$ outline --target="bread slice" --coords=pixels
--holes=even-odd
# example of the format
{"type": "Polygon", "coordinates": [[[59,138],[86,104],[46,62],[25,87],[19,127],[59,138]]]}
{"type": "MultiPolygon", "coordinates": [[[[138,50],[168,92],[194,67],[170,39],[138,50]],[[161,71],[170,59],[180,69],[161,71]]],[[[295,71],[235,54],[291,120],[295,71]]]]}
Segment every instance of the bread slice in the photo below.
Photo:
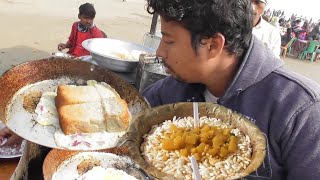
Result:
{"type": "Polygon", "coordinates": [[[55,101],[59,116],[60,127],[65,134],[87,133],[91,133],[103,131],[116,132],[122,131],[127,129],[131,118],[127,103],[123,100],[120,96],[112,87],[105,83],[104,83],[87,86],[71,86],[66,85],[58,86],[57,95],[55,101]]]}
{"type": "Polygon", "coordinates": [[[63,85],[59,85],[57,91],[57,95],[55,99],[56,105],[57,108],[66,105],[77,104],[84,103],[95,102],[99,102],[100,100],[100,96],[95,87],[93,86],[81,86],[63,85]]]}
{"type": "Polygon", "coordinates": [[[60,126],[65,135],[80,133],[91,133],[98,132],[106,130],[105,123],[105,119],[101,102],[95,102],[91,103],[87,103],[77,104],[65,105],[58,108],[59,120],[60,126]]]}
{"type": "Polygon", "coordinates": [[[114,97],[120,98],[120,96],[116,91],[116,90],[111,87],[111,86],[106,83],[101,82],[103,83],[99,84],[95,84],[94,87],[95,87],[97,91],[100,96],[101,99],[112,98],[116,98],[114,97]]]}
{"type": "Polygon", "coordinates": [[[129,124],[131,118],[127,103],[122,99],[120,98],[108,98],[102,100],[102,104],[104,109],[104,115],[106,122],[106,130],[110,132],[117,131],[125,130],[128,128],[129,124]]]}

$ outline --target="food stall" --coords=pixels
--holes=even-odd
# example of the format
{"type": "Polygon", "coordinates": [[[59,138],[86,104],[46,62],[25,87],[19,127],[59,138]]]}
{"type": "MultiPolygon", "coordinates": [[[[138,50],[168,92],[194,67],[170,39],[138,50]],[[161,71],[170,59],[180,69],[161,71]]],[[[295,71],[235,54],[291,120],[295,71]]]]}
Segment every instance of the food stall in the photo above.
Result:
{"type": "MultiPolygon", "coordinates": [[[[83,46],[91,52],[91,56],[83,61],[73,59],[55,58],[36,60],[21,64],[11,69],[0,77],[0,118],[7,127],[26,140],[25,146],[18,165],[10,179],[43,179],[47,180],[56,179],[79,179],[103,177],[108,178],[119,177],[125,179],[193,179],[198,178],[207,179],[211,177],[234,179],[245,177],[258,168],[265,158],[266,139],[259,129],[245,117],[222,106],[210,103],[180,103],[151,108],[139,92],[156,81],[167,76],[164,71],[162,62],[154,56],[155,50],[145,46],[113,39],[103,39],[84,40],[83,46]]],[[[152,29],[155,29],[156,18],[154,15],[152,29]]]]}
{"type": "MultiPolygon", "coordinates": [[[[74,173],[69,176],[78,179],[92,170],[100,171],[97,167],[105,166],[115,168],[137,179],[150,179],[154,178],[165,179],[186,177],[192,179],[192,171],[188,162],[188,156],[195,156],[199,165],[200,172],[215,170],[215,174],[201,174],[203,178],[214,175],[237,178],[246,176],[260,166],[265,156],[265,139],[260,130],[246,118],[219,105],[208,103],[199,103],[196,110],[193,103],[184,103],[172,104],[150,109],[137,90],[120,76],[111,71],[87,62],[80,62],[76,60],[56,59],[50,60],[46,59],[28,62],[15,67],[3,75],[0,80],[0,94],[3,100],[0,104],[1,118],[8,127],[28,141],[17,168],[11,179],[56,179],[68,169],[74,173]],[[125,101],[131,116],[130,123],[120,136],[109,136],[116,133],[112,131],[106,133],[108,139],[98,138],[92,138],[91,133],[79,133],[68,135],[61,121],[68,122],[71,127],[73,123],[63,116],[63,112],[60,108],[79,105],[69,104],[61,106],[62,103],[86,99],[86,104],[95,103],[93,94],[88,100],[86,95],[79,97],[77,88],[81,86],[90,89],[98,89],[105,85],[98,82],[107,83],[106,87],[115,89],[109,91],[117,94],[125,101]],[[64,99],[61,102],[57,100],[53,102],[58,110],[58,120],[61,126],[55,126],[54,121],[44,124],[37,111],[37,107],[43,110],[54,106],[48,102],[44,103],[48,107],[41,107],[41,99],[47,91],[54,92],[58,86],[56,99],[64,99]],[[232,172],[222,168],[215,169],[224,163],[235,166],[232,172]],[[216,153],[207,151],[217,145],[213,143],[222,143],[224,148],[218,149],[216,153]],[[181,165],[182,170],[171,171],[165,168],[166,163],[173,169],[181,165]],[[37,101],[28,101],[28,99],[36,99],[37,91],[41,91],[42,97],[37,101]],[[73,89],[72,93],[65,93],[60,86],[67,87],[73,89]],[[209,142],[202,137],[204,137],[214,139],[209,142]],[[64,134],[57,134],[61,127],[64,134]],[[193,116],[195,110],[199,112],[198,116],[193,116]],[[179,144],[172,143],[171,137],[179,144]],[[194,125],[198,117],[198,127],[194,125]],[[119,161],[128,163],[119,165],[119,161]],[[217,156],[209,156],[210,152],[217,156]],[[110,159],[115,162],[110,164],[110,159]]],[[[111,122],[108,126],[113,128],[115,124],[111,122]]]]}

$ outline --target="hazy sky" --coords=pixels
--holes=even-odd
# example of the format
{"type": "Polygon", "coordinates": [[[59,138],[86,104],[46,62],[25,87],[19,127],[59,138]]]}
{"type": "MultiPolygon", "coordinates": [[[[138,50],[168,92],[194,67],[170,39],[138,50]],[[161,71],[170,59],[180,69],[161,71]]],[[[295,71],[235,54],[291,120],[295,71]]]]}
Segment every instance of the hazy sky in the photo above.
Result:
{"type": "Polygon", "coordinates": [[[310,17],[308,18],[313,17],[313,20],[316,21],[319,19],[320,19],[320,1],[318,0],[269,0],[267,10],[268,8],[268,7],[272,9],[280,9],[285,10],[285,15],[286,17],[290,17],[292,14],[293,13],[300,15],[310,17]]]}

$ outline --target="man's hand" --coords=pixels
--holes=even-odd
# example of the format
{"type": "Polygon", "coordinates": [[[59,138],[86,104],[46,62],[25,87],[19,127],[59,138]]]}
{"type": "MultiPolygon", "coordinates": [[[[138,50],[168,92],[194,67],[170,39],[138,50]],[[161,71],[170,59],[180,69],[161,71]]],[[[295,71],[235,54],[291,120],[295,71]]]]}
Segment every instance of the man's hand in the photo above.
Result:
{"type": "Polygon", "coordinates": [[[58,50],[61,51],[67,48],[67,44],[61,43],[59,44],[58,45],[58,50]]]}
{"type": "Polygon", "coordinates": [[[9,128],[6,127],[0,130],[0,146],[12,146],[16,144],[19,144],[20,145],[23,139],[11,131],[9,128]],[[6,138],[7,138],[7,140],[3,145],[3,143],[6,138]]]}

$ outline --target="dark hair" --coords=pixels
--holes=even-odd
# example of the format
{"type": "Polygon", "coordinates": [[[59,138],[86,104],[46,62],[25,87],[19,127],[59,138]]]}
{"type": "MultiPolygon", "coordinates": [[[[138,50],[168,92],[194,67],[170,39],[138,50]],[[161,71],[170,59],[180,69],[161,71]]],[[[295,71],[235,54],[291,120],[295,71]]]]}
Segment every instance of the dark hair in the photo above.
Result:
{"type": "Polygon", "coordinates": [[[319,36],[317,35],[313,35],[312,38],[314,40],[318,40],[319,36]]]}
{"type": "Polygon", "coordinates": [[[215,36],[216,33],[220,33],[224,36],[226,41],[225,46],[226,49],[229,54],[234,54],[240,57],[249,46],[252,36],[253,16],[251,0],[177,0],[147,0],[147,10],[150,14],[157,13],[167,21],[175,21],[179,23],[191,32],[191,44],[196,51],[201,42],[201,40],[215,36]]]}
{"type": "Polygon", "coordinates": [[[91,18],[95,18],[96,12],[94,7],[93,4],[87,3],[83,4],[79,7],[79,16],[83,15],[87,16],[91,18]]]}

